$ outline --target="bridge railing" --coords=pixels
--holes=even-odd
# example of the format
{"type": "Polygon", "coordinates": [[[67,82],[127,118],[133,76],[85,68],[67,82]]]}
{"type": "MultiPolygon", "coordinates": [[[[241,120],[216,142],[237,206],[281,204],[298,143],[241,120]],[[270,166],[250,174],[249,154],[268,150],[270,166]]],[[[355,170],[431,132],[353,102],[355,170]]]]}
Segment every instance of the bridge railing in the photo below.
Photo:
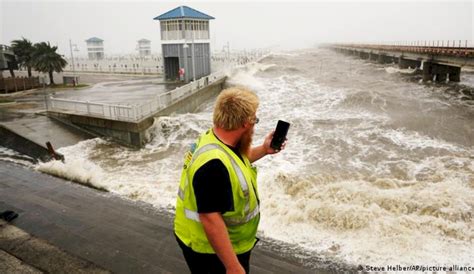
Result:
{"type": "Polygon", "coordinates": [[[335,46],[339,47],[360,48],[378,50],[399,51],[420,53],[433,54],[437,54],[461,57],[474,57],[474,45],[472,41],[468,40],[438,40],[436,41],[423,41],[401,42],[388,42],[376,44],[377,43],[353,43],[335,44],[335,46]]]}
{"type": "Polygon", "coordinates": [[[224,78],[226,74],[221,71],[209,75],[198,80],[194,81],[170,91],[158,95],[147,102],[142,104],[129,105],[109,104],[74,100],[58,98],[48,97],[46,103],[47,110],[70,113],[88,116],[91,116],[120,121],[138,122],[144,118],[154,115],[165,108],[193,94],[200,89],[224,78]]]}
{"type": "Polygon", "coordinates": [[[474,48],[474,40],[418,40],[414,41],[391,41],[369,42],[347,43],[342,43],[345,44],[363,45],[384,46],[395,46],[418,47],[433,47],[456,48],[474,48]]]}

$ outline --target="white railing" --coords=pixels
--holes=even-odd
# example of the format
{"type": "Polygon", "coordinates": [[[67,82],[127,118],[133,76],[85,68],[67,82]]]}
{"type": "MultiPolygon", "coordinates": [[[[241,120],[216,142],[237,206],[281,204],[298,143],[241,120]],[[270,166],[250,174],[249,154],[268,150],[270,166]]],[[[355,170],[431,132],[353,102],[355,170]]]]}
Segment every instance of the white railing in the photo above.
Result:
{"type": "Polygon", "coordinates": [[[51,96],[48,100],[48,110],[52,110],[62,112],[67,112],[81,114],[89,116],[102,117],[113,120],[128,121],[133,121],[133,106],[122,105],[104,104],[85,101],[80,101],[57,98],[51,98],[51,96]]]}
{"type": "Polygon", "coordinates": [[[368,42],[348,43],[350,44],[354,44],[358,45],[362,44],[367,45],[372,45],[376,46],[380,45],[389,46],[400,46],[423,47],[432,47],[455,48],[474,48],[474,40],[462,40],[456,39],[454,40],[419,40],[413,41],[415,40],[403,41],[376,41],[368,42]]]}
{"type": "Polygon", "coordinates": [[[158,95],[148,102],[140,105],[121,105],[97,103],[49,97],[47,100],[47,110],[71,113],[108,119],[112,120],[136,122],[153,115],[173,104],[193,94],[200,89],[224,78],[225,76],[224,72],[220,71],[207,76],[167,92],[158,95]]]}

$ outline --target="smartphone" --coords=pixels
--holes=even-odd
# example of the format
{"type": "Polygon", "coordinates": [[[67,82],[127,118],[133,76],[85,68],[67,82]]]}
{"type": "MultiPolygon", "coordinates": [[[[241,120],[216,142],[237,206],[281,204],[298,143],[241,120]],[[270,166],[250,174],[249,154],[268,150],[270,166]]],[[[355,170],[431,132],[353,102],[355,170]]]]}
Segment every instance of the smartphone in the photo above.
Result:
{"type": "Polygon", "coordinates": [[[286,138],[290,125],[289,123],[281,120],[279,120],[276,127],[270,146],[274,149],[276,150],[280,150],[283,143],[285,142],[286,138]]]}

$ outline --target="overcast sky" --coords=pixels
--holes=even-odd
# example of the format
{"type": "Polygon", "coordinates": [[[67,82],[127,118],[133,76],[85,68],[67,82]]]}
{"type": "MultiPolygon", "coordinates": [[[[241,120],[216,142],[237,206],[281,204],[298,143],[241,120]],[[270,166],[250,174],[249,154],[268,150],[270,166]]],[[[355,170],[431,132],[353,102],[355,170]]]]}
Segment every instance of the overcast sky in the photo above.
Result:
{"type": "Polygon", "coordinates": [[[105,54],[135,53],[136,41],[142,38],[152,40],[152,52],[160,52],[160,40],[159,23],[152,18],[181,5],[186,5],[216,18],[211,21],[211,45],[213,50],[222,50],[223,45],[229,42],[231,49],[273,48],[282,49],[309,48],[317,43],[326,42],[399,41],[432,40],[473,40],[473,18],[474,8],[473,1],[451,1],[447,2],[419,1],[384,1],[380,2],[344,1],[305,1],[301,2],[239,1],[107,1],[103,0],[89,1],[0,0],[0,44],[10,44],[11,40],[24,37],[34,42],[49,41],[54,45],[58,45],[60,53],[69,55],[69,38],[79,47],[79,55],[85,55],[86,49],[85,40],[93,36],[104,39],[105,54]]]}

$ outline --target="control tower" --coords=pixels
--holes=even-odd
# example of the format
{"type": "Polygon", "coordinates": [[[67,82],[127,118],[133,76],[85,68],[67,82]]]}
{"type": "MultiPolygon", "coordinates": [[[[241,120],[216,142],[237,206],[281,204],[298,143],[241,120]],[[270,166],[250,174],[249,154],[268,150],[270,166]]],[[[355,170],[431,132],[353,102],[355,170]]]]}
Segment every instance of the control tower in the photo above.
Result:
{"type": "Polygon", "coordinates": [[[209,25],[209,21],[215,18],[196,10],[186,6],[180,6],[154,18],[160,22],[162,51],[164,72],[166,79],[174,80],[179,79],[188,82],[209,75],[211,71],[210,38],[209,25]]]}

